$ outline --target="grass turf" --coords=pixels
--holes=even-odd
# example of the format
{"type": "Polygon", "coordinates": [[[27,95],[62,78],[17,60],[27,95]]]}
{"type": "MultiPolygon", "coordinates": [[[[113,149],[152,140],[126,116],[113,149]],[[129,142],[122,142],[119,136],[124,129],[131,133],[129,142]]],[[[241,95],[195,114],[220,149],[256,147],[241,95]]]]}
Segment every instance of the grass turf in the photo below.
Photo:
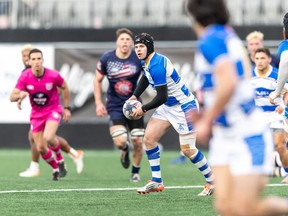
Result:
{"type": "MultiPolygon", "coordinates": [[[[217,215],[213,209],[213,197],[198,197],[197,195],[202,189],[198,187],[194,188],[170,188],[174,186],[200,186],[204,184],[204,179],[193,164],[187,160],[185,164],[175,165],[170,164],[170,160],[178,156],[178,152],[164,151],[161,156],[161,167],[165,188],[164,192],[145,195],[140,195],[136,193],[136,188],[142,187],[151,176],[150,168],[146,156],[143,156],[141,171],[141,182],[137,183],[133,183],[129,182],[131,169],[124,170],[121,165],[118,151],[85,151],[85,165],[83,173],[79,176],[76,172],[75,167],[71,159],[65,155],[65,160],[68,167],[68,176],[57,182],[52,181],[51,169],[41,158],[40,162],[41,176],[33,178],[22,178],[17,175],[28,167],[30,160],[30,150],[18,150],[0,149],[0,156],[1,160],[0,193],[1,198],[0,207],[0,215],[27,215],[31,216],[36,215],[53,215],[58,214],[62,216],[67,215],[162,215],[181,215],[206,216],[217,215]]],[[[264,195],[271,194],[283,196],[287,196],[287,187],[267,187],[264,192],[264,195]]],[[[272,178],[269,183],[279,183],[281,178],[272,178]]]]}

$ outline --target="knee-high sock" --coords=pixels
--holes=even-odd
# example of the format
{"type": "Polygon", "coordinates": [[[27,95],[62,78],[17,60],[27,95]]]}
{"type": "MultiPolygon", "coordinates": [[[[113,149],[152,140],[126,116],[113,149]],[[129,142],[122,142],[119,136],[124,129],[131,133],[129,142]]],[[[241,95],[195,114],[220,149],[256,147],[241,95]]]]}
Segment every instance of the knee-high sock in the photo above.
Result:
{"type": "Polygon", "coordinates": [[[43,155],[41,155],[44,160],[54,169],[52,170],[56,170],[58,169],[58,165],[56,161],[53,156],[52,152],[49,148],[47,152],[47,153],[43,155]]]}
{"type": "Polygon", "coordinates": [[[159,146],[156,146],[155,148],[148,150],[146,150],[146,152],[151,169],[152,173],[152,179],[150,180],[157,182],[162,182],[161,172],[160,165],[160,151],[159,146]]]}
{"type": "Polygon", "coordinates": [[[208,183],[212,184],[214,180],[210,166],[209,166],[206,158],[203,153],[199,150],[198,151],[195,155],[193,155],[191,159],[190,159],[193,164],[198,168],[205,178],[207,183],[208,183]]]}
{"type": "Polygon", "coordinates": [[[59,143],[55,146],[49,146],[50,149],[54,152],[55,152],[57,162],[62,162],[64,160],[62,155],[61,150],[60,143],[59,143]]]}

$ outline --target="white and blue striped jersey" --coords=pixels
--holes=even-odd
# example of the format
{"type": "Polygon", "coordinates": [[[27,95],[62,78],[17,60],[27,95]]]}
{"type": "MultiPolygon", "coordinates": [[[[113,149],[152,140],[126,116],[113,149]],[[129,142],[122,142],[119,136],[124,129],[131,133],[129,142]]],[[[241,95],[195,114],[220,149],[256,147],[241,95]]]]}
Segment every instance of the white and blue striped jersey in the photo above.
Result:
{"type": "Polygon", "coordinates": [[[215,96],[214,86],[217,85],[214,75],[214,67],[225,59],[231,60],[234,64],[239,81],[232,97],[226,106],[225,109],[214,122],[225,127],[229,127],[234,124],[239,120],[248,115],[255,108],[254,95],[254,91],[250,81],[245,78],[246,73],[245,68],[247,56],[246,52],[241,40],[239,38],[234,32],[232,28],[228,26],[218,25],[212,25],[207,27],[203,35],[199,39],[198,49],[195,55],[195,68],[196,72],[200,73],[201,81],[201,87],[204,97],[204,106],[209,107],[214,104],[215,96]]]}
{"type": "Polygon", "coordinates": [[[281,57],[282,52],[287,51],[288,49],[288,38],[287,40],[283,40],[280,44],[278,48],[278,56],[281,57]]]}
{"type": "Polygon", "coordinates": [[[269,71],[267,72],[265,76],[262,76],[257,72],[257,68],[255,67],[252,72],[251,82],[255,90],[255,104],[265,112],[273,112],[279,104],[275,105],[271,104],[268,97],[271,92],[275,91],[277,85],[278,69],[270,65],[269,67],[269,71]]]}
{"type": "MultiPolygon", "coordinates": [[[[254,68],[252,72],[251,83],[255,90],[255,100],[256,106],[263,110],[263,115],[264,119],[266,119],[268,124],[270,128],[275,129],[282,129],[283,127],[283,115],[279,114],[275,112],[276,108],[281,104],[271,104],[268,97],[271,92],[275,91],[277,84],[278,73],[278,69],[270,65],[268,71],[264,76],[259,74],[257,71],[257,67],[254,68]]],[[[280,103],[284,103],[282,99],[280,103]]]]}
{"type": "Polygon", "coordinates": [[[193,95],[185,85],[180,76],[171,62],[167,57],[156,52],[154,52],[150,60],[146,65],[144,61],[141,61],[144,70],[144,74],[148,80],[153,89],[155,86],[159,86],[167,84],[168,96],[168,100],[164,104],[168,106],[173,106],[179,104],[183,104],[190,101],[195,99],[194,95],[193,95]]]}
{"type": "Polygon", "coordinates": [[[269,71],[267,72],[265,76],[261,76],[257,71],[257,68],[255,67],[252,72],[251,82],[255,90],[255,104],[265,112],[273,112],[279,104],[275,105],[270,103],[269,98],[268,98],[270,93],[274,91],[275,91],[277,85],[278,69],[270,65],[269,67],[269,71]]]}

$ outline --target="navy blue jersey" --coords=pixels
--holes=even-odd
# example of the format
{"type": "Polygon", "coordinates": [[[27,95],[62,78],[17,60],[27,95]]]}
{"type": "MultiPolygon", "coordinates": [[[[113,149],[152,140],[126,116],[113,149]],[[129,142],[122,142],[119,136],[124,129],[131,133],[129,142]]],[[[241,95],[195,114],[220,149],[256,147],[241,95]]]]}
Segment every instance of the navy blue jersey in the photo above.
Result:
{"type": "Polygon", "coordinates": [[[97,64],[97,71],[104,75],[108,78],[109,84],[107,95],[107,101],[106,106],[108,113],[120,109],[122,110],[123,105],[127,99],[131,97],[136,87],[138,79],[142,70],[142,67],[140,61],[136,55],[135,50],[132,51],[130,56],[126,59],[121,59],[116,56],[116,50],[112,50],[114,51],[109,51],[104,53],[100,58],[99,62],[97,64]]]}

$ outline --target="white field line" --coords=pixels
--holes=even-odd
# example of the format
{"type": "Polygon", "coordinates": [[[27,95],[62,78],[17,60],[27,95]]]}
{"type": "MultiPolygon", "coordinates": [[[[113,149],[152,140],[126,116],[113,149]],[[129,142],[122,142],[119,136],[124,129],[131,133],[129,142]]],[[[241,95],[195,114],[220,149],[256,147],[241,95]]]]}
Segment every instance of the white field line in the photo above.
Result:
{"type": "MultiPolygon", "coordinates": [[[[83,191],[121,191],[136,190],[139,188],[79,188],[77,189],[46,189],[40,190],[42,189],[26,190],[16,190],[0,191],[0,194],[23,193],[39,193],[58,192],[71,192],[78,191],[76,192],[83,191]]],[[[202,184],[197,186],[165,186],[165,190],[168,189],[186,189],[193,188],[191,189],[199,188],[203,188],[202,184]]],[[[287,187],[288,185],[288,184],[268,184],[265,186],[270,187],[287,187]]]]}

